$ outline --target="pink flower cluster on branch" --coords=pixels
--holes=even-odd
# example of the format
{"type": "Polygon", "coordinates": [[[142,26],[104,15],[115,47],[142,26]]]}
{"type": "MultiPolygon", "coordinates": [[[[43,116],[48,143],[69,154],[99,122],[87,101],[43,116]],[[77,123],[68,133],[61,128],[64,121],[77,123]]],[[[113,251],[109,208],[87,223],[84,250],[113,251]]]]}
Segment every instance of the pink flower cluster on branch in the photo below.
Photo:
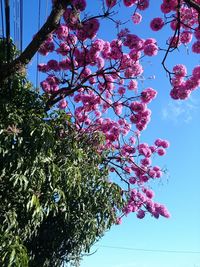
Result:
{"type": "MultiPolygon", "coordinates": [[[[156,56],[160,50],[156,40],[152,38],[145,39],[126,29],[119,31],[117,37],[109,41],[98,38],[101,18],[109,17],[118,2],[113,0],[105,1],[106,9],[104,14],[81,19],[83,12],[86,8],[86,1],[80,0],[74,1],[67,8],[59,26],[54,32],[41,46],[39,52],[45,56],[52,53],[58,55],[59,60],[51,59],[46,63],[39,64],[38,69],[47,75],[45,80],[41,81],[41,86],[47,98],[47,110],[56,104],[59,109],[65,110],[81,136],[82,133],[90,135],[97,133],[101,135],[104,141],[101,145],[97,145],[97,149],[100,155],[107,153],[103,160],[110,172],[115,174],[122,182],[121,188],[123,197],[127,201],[116,223],[121,223],[121,217],[134,211],[139,219],[144,218],[147,212],[157,219],[159,216],[170,217],[169,213],[163,205],[154,201],[154,193],[149,187],[149,181],[160,179],[163,174],[163,170],[153,163],[154,156],[164,156],[170,144],[165,140],[157,139],[153,145],[140,142],[140,134],[146,129],[151,117],[151,111],[148,106],[158,93],[151,86],[141,90],[139,82],[143,72],[142,58],[156,56]]],[[[156,17],[151,21],[150,28],[154,31],[159,31],[169,24],[167,20],[171,19],[170,27],[175,32],[168,43],[167,53],[172,51],[180,45],[188,45],[195,37],[196,39],[192,46],[192,51],[199,54],[198,45],[200,35],[198,25],[198,15],[195,9],[187,6],[184,1],[166,1],[161,3],[161,10],[165,16],[164,18],[156,17]],[[169,19],[165,14],[170,14],[169,19]]],[[[192,91],[198,87],[200,82],[200,66],[193,67],[192,75],[188,76],[186,66],[177,64],[170,73],[172,87],[171,96],[175,99],[186,99],[192,91]]],[[[133,23],[138,24],[142,18],[141,12],[149,7],[150,1],[144,0],[123,0],[125,7],[135,7],[138,12],[134,12],[132,19],[133,23]]]]}
{"type": "Polygon", "coordinates": [[[190,1],[180,0],[163,0],[161,4],[160,9],[164,16],[164,18],[158,17],[151,20],[150,26],[153,31],[157,31],[161,30],[165,26],[170,25],[171,30],[173,31],[173,35],[168,39],[168,48],[162,63],[163,63],[164,68],[168,73],[170,77],[170,81],[173,87],[170,93],[171,97],[176,100],[177,99],[183,100],[188,98],[193,90],[197,89],[200,85],[200,78],[198,72],[199,66],[195,66],[191,76],[186,76],[186,67],[181,64],[175,65],[172,71],[167,68],[165,62],[169,53],[173,51],[182,45],[189,46],[192,52],[196,54],[200,54],[200,23],[199,19],[200,9],[200,4],[199,0],[190,1]]]}

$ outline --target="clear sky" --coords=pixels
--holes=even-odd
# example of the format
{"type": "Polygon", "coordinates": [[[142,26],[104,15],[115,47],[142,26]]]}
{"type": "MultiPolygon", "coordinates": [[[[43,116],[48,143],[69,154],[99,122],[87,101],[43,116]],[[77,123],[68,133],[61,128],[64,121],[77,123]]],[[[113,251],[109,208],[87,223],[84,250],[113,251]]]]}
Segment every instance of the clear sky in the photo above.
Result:
{"type": "MultiPolygon", "coordinates": [[[[158,137],[169,140],[171,145],[166,156],[160,159],[155,159],[155,162],[168,169],[168,175],[162,178],[158,184],[151,184],[155,191],[157,201],[165,204],[168,208],[172,216],[170,219],[161,218],[157,220],[147,215],[143,220],[137,219],[133,214],[124,219],[122,225],[113,227],[90,251],[95,252],[93,255],[84,257],[81,263],[81,267],[200,267],[200,155],[200,90],[194,91],[189,100],[180,102],[172,100],[169,95],[170,85],[165,73],[161,66],[161,62],[163,54],[159,56],[154,58],[146,58],[142,61],[146,67],[144,74],[146,80],[140,83],[140,88],[149,87],[154,87],[158,92],[158,96],[150,106],[153,112],[151,121],[148,127],[142,134],[142,140],[151,143],[158,137]],[[154,74],[156,79],[147,79],[154,74]]],[[[130,27],[130,31],[144,38],[151,37],[157,38],[160,44],[164,44],[169,33],[164,30],[157,33],[150,32],[149,23],[152,17],[160,16],[159,7],[161,0],[150,0],[151,7],[147,11],[143,12],[143,21],[141,25],[134,26],[131,22],[127,23],[126,27],[130,27]]],[[[24,1],[24,33],[23,37],[24,45],[30,40],[37,29],[38,19],[38,0],[24,1]]],[[[200,64],[200,58],[187,52],[187,48],[182,48],[179,52],[169,55],[168,62],[168,66],[179,63],[186,63],[189,71],[197,64],[200,64]]],[[[116,37],[114,34],[115,30],[111,23],[105,22],[102,25],[99,37],[109,40],[116,37]]],[[[119,16],[122,21],[127,21],[133,12],[133,8],[126,9],[121,6],[119,10],[119,16]]],[[[88,3],[89,10],[94,13],[99,9],[101,1],[95,0],[89,0],[88,3]]],[[[31,63],[29,72],[29,76],[35,84],[35,69],[36,57],[31,63]]],[[[41,23],[46,18],[46,0],[42,0],[41,23]]],[[[48,6],[50,9],[50,0],[48,6]]]]}

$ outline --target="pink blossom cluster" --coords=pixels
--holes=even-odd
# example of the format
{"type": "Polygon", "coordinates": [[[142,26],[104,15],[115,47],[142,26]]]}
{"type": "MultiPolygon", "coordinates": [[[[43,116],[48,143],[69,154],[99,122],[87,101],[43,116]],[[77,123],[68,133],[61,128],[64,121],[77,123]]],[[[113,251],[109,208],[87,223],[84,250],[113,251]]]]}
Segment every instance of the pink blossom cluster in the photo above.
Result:
{"type": "MultiPolygon", "coordinates": [[[[144,187],[141,191],[139,191],[135,189],[131,190],[129,197],[128,203],[127,204],[123,209],[124,214],[127,215],[132,212],[136,212],[137,214],[137,218],[142,219],[145,217],[146,212],[148,212],[152,214],[155,218],[159,218],[160,215],[169,219],[170,215],[168,211],[164,205],[157,203],[153,201],[154,193],[153,191],[144,187]]],[[[121,223],[121,220],[118,219],[117,224],[121,223]]]]}
{"type": "Polygon", "coordinates": [[[131,6],[136,5],[138,9],[143,11],[144,10],[148,8],[149,6],[149,0],[123,0],[124,5],[127,7],[133,7],[131,6]]]}
{"type": "Polygon", "coordinates": [[[179,64],[175,66],[174,66],[173,70],[174,74],[174,77],[172,77],[171,82],[171,83],[173,86],[173,88],[170,93],[172,98],[175,99],[187,99],[193,90],[197,89],[200,85],[200,77],[199,72],[200,66],[197,66],[193,69],[192,74],[192,75],[188,77],[186,76],[187,72],[185,65],[179,64]]]}
{"type": "MultiPolygon", "coordinates": [[[[194,29],[196,24],[197,26],[198,24],[198,14],[196,10],[192,8],[187,7],[184,2],[185,1],[181,1],[181,6],[179,9],[179,1],[177,0],[167,1],[169,0],[163,0],[163,2],[161,5],[161,12],[165,15],[169,13],[173,13],[172,17],[174,17],[174,18],[170,23],[171,29],[174,31],[179,30],[179,31],[178,35],[173,37],[169,38],[169,45],[172,47],[176,47],[182,44],[186,45],[190,43],[192,40],[193,34],[199,29],[194,29]]],[[[153,31],[158,31],[162,29],[168,22],[163,20],[161,17],[157,17],[152,19],[150,26],[153,31]]],[[[199,48],[198,40],[193,44],[192,49],[192,51],[196,53],[200,53],[199,48]]]]}
{"type": "MultiPolygon", "coordinates": [[[[173,52],[173,50],[182,45],[187,46],[193,53],[200,54],[200,38],[199,17],[198,10],[193,7],[188,5],[182,0],[181,1],[175,0],[162,0],[161,3],[160,9],[164,16],[163,17],[156,17],[151,20],[150,27],[153,31],[157,31],[161,30],[165,26],[169,25],[173,31],[172,36],[168,38],[167,43],[169,47],[169,52],[173,52]]],[[[193,90],[197,89],[200,85],[199,74],[199,66],[194,67],[192,74],[187,74],[186,66],[182,64],[178,64],[173,67],[172,73],[169,69],[167,73],[170,73],[170,81],[173,87],[170,94],[173,99],[179,99],[183,100],[188,98],[193,90]]],[[[158,51],[155,47],[154,55],[156,55],[158,51]]],[[[144,50],[144,54],[148,55],[148,51],[144,50]]],[[[199,4],[199,0],[194,0],[195,3],[199,4]]],[[[150,55],[154,49],[151,47],[150,55]]],[[[166,65],[164,69],[167,69],[166,65]]]]}
{"type": "Polygon", "coordinates": [[[198,88],[200,85],[200,66],[198,66],[194,67],[193,71],[191,76],[185,79],[184,78],[186,75],[186,67],[183,65],[179,64],[179,65],[174,66],[173,70],[174,72],[174,76],[171,80],[172,86],[173,84],[173,88],[170,93],[170,94],[173,99],[179,99],[183,100],[188,98],[190,96],[191,92],[198,88]]]}
{"type": "MultiPolygon", "coordinates": [[[[148,211],[156,218],[160,216],[169,217],[167,209],[160,204],[153,202],[153,191],[144,185],[149,181],[161,178],[163,173],[160,167],[152,164],[154,155],[164,156],[169,145],[168,141],[157,139],[153,145],[140,142],[140,134],[146,129],[151,117],[151,111],[148,107],[149,103],[156,97],[157,91],[150,87],[141,90],[140,80],[143,70],[141,59],[145,56],[155,56],[159,50],[156,40],[152,38],[143,39],[135,34],[131,33],[127,29],[123,29],[118,33],[117,38],[109,41],[101,39],[97,37],[101,21],[97,17],[85,18],[81,19],[82,13],[86,8],[86,0],[73,0],[63,15],[63,19],[54,33],[44,42],[39,51],[43,55],[53,53],[58,55],[57,59],[52,59],[38,65],[38,70],[48,75],[41,83],[41,87],[48,100],[54,100],[58,108],[66,111],[78,133],[91,135],[98,132],[103,137],[104,143],[97,146],[97,150],[102,156],[105,151],[109,151],[108,157],[104,159],[110,171],[115,173],[123,180],[125,185],[129,185],[129,189],[122,188],[126,202],[122,212],[122,216],[134,211],[141,220],[148,211]]],[[[123,0],[124,5],[128,7],[135,6],[141,11],[149,7],[149,0],[123,0]]],[[[175,77],[182,79],[186,74],[182,68],[175,67],[174,72],[175,77]]],[[[157,18],[152,24],[152,29],[161,29],[164,24],[157,18]]],[[[117,0],[105,0],[108,11],[116,6],[117,0]]],[[[134,23],[139,23],[141,19],[141,14],[135,13],[132,18],[134,23]]],[[[119,217],[117,223],[121,223],[121,217],[119,217]]],[[[196,78],[199,71],[195,71],[196,78]]]]}

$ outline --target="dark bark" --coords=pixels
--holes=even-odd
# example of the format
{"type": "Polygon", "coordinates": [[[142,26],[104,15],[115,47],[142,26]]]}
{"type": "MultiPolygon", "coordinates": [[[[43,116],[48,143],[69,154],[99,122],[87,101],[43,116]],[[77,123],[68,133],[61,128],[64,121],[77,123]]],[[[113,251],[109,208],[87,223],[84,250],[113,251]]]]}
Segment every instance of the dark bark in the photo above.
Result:
{"type": "Polygon", "coordinates": [[[0,82],[2,82],[10,76],[16,73],[23,71],[24,67],[28,64],[39,49],[41,45],[48,37],[58,26],[60,22],[60,20],[68,4],[69,5],[70,4],[70,0],[57,0],[53,5],[52,10],[46,22],[36,34],[33,39],[21,54],[14,60],[12,62],[0,65],[0,82]]]}

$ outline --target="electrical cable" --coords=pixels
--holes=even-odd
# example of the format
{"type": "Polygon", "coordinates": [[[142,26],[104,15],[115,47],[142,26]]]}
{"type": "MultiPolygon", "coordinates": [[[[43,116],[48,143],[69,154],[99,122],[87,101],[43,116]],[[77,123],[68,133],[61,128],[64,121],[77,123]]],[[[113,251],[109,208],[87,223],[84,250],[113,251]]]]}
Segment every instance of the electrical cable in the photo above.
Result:
{"type": "MultiPolygon", "coordinates": [[[[36,90],[38,90],[39,86],[39,73],[38,69],[39,59],[39,54],[37,51],[37,55],[36,64],[37,64],[36,69],[36,90]]],[[[38,0],[38,10],[39,8],[38,17],[38,32],[40,28],[41,13],[41,0],[38,0]]]]}
{"type": "Polygon", "coordinates": [[[168,250],[152,249],[135,248],[127,247],[110,246],[108,245],[95,245],[95,247],[103,248],[107,248],[123,250],[138,251],[144,252],[161,253],[168,253],[185,254],[200,254],[200,251],[196,251],[180,250],[168,250]]]}
{"type": "Polygon", "coordinates": [[[19,49],[20,45],[20,28],[19,30],[20,24],[20,12],[19,8],[20,10],[19,4],[19,0],[16,0],[16,39],[15,44],[17,47],[19,51],[20,47],[19,49]]]}
{"type": "Polygon", "coordinates": [[[10,2],[9,0],[5,0],[5,12],[6,28],[6,37],[7,53],[7,61],[9,64],[10,60],[10,2]]]}
{"type": "Polygon", "coordinates": [[[0,0],[1,15],[1,19],[2,33],[2,38],[4,39],[5,38],[4,27],[4,19],[3,4],[3,0],[0,0]]]}
{"type": "Polygon", "coordinates": [[[23,0],[20,0],[20,50],[22,53],[23,45],[23,0]]]}
{"type": "Polygon", "coordinates": [[[13,27],[14,35],[13,33],[14,42],[15,44],[16,36],[16,0],[14,0],[13,3],[13,27]]]}

